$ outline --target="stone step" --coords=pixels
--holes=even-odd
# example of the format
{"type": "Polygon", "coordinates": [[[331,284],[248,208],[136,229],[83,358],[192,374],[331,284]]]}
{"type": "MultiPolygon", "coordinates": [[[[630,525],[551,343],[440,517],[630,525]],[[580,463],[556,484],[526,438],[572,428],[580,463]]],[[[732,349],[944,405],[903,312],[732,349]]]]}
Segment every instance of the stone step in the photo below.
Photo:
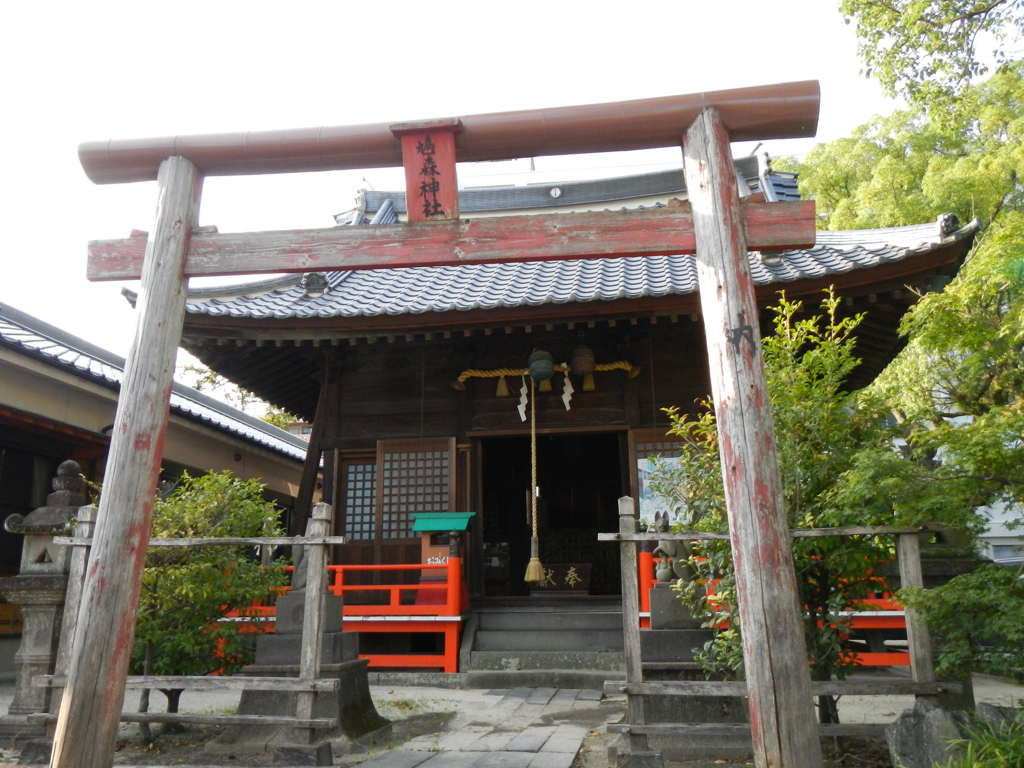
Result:
{"type": "Polygon", "coordinates": [[[470,688],[508,689],[521,688],[570,688],[602,691],[605,680],[624,680],[624,673],[607,671],[549,669],[545,670],[478,670],[470,671],[465,674],[465,687],[470,688]]]}
{"type": "Polygon", "coordinates": [[[546,630],[494,631],[480,630],[476,632],[473,650],[478,651],[581,651],[614,652],[623,650],[623,634],[621,630],[565,630],[559,632],[546,630]]]}
{"type": "Polygon", "coordinates": [[[567,651],[474,651],[470,655],[470,671],[487,670],[512,671],[525,670],[550,670],[554,669],[604,671],[624,674],[625,666],[624,655],[620,652],[567,651]]]}
{"type": "Polygon", "coordinates": [[[480,630],[489,631],[551,631],[558,632],[580,630],[622,631],[623,623],[621,611],[572,611],[560,612],[538,611],[495,611],[487,610],[478,612],[480,630]]]}

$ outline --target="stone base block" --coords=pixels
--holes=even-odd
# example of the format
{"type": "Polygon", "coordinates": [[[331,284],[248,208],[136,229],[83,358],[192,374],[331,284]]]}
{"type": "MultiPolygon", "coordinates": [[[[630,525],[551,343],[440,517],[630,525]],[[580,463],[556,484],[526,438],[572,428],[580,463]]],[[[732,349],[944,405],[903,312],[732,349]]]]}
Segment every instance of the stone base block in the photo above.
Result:
{"type": "Polygon", "coordinates": [[[711,631],[706,629],[644,629],[640,631],[641,649],[641,655],[644,662],[694,662],[694,649],[702,648],[707,641],[711,639],[712,635],[711,631]]]}
{"type": "MultiPolygon", "coordinates": [[[[344,743],[389,726],[389,721],[379,715],[370,695],[367,674],[368,659],[357,659],[337,664],[324,664],[320,675],[325,678],[336,677],[339,681],[339,691],[317,694],[313,717],[328,718],[337,721],[336,727],[317,732],[316,737],[321,740],[344,743]]],[[[230,726],[215,739],[207,743],[205,751],[211,753],[266,753],[295,743],[294,729],[290,727],[230,726]]],[[[256,715],[295,716],[297,693],[261,691],[242,691],[237,714],[256,715]]],[[[253,665],[244,669],[243,674],[262,677],[298,677],[299,665],[253,665]]]]}
{"type": "Polygon", "coordinates": [[[47,738],[36,738],[20,744],[20,754],[18,762],[19,765],[48,765],[50,762],[53,744],[51,739],[47,738]]]}
{"type": "Polygon", "coordinates": [[[650,625],[652,630],[673,629],[701,629],[702,619],[695,619],[679,598],[679,594],[667,583],[658,583],[649,591],[650,601],[650,625]]]}
{"type": "Polygon", "coordinates": [[[333,756],[330,742],[321,742],[313,745],[286,745],[278,747],[274,752],[272,765],[283,766],[328,766],[333,765],[333,756]]]}
{"type": "MultiPolygon", "coordinates": [[[[298,665],[300,662],[302,635],[278,633],[259,635],[256,642],[256,664],[262,666],[298,665]]],[[[358,659],[359,653],[359,637],[357,632],[331,632],[323,636],[321,645],[322,653],[322,664],[338,664],[358,659]]]]}
{"type": "MultiPolygon", "coordinates": [[[[276,612],[275,627],[275,634],[301,634],[303,629],[305,602],[306,597],[304,592],[293,594],[289,592],[278,598],[275,603],[276,612]]],[[[341,597],[327,591],[323,592],[323,632],[327,633],[342,632],[342,615],[343,601],[341,597]]]]}

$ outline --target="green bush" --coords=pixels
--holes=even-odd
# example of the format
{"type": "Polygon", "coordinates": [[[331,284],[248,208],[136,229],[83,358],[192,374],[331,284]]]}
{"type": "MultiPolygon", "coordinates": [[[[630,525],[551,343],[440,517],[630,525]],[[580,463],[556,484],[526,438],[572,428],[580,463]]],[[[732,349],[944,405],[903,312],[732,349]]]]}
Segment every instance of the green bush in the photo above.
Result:
{"type": "Polygon", "coordinates": [[[1024,576],[1018,568],[992,564],[984,566],[973,573],[957,576],[944,585],[933,589],[907,589],[898,594],[905,604],[923,614],[935,644],[939,649],[937,671],[941,674],[964,675],[975,672],[1007,676],[1024,683],[1024,576]]]}
{"type": "MultiPolygon", "coordinates": [[[[161,675],[203,675],[218,670],[229,673],[252,661],[251,636],[242,628],[261,629],[259,622],[220,622],[231,610],[244,610],[288,581],[281,562],[267,569],[249,555],[248,547],[151,547],[146,558],[131,663],[134,672],[161,675]]],[[[173,494],[154,503],[152,537],[161,538],[249,537],[281,535],[278,525],[279,511],[261,496],[262,487],[257,480],[240,480],[227,471],[196,477],[184,475],[173,494]]],[[[165,690],[171,707],[176,706],[177,696],[165,690]]]]}
{"type": "Polygon", "coordinates": [[[1024,715],[1019,709],[1013,720],[1002,727],[994,727],[988,724],[979,723],[967,728],[969,738],[958,743],[965,747],[962,757],[950,761],[944,768],[1021,768],[1024,764],[1024,715]]]}

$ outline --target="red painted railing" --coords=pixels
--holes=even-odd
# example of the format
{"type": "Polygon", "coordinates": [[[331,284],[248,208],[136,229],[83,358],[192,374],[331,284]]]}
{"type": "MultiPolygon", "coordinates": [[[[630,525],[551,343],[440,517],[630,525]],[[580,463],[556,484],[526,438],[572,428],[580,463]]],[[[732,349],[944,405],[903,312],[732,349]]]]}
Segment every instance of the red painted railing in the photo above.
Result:
{"type": "MultiPolygon", "coordinates": [[[[439,668],[446,672],[458,672],[458,654],[463,610],[468,608],[468,597],[461,578],[462,568],[461,559],[449,557],[446,564],[358,565],[327,566],[334,575],[333,583],[329,588],[335,595],[357,592],[388,592],[388,604],[366,605],[345,603],[343,607],[343,630],[361,633],[431,633],[444,635],[444,651],[440,654],[360,654],[361,658],[368,659],[372,668],[439,668]],[[413,584],[353,584],[344,582],[346,575],[358,572],[379,572],[424,571],[445,571],[445,578],[413,584]],[[412,591],[416,596],[411,604],[403,604],[401,595],[412,591]]],[[[264,621],[276,615],[276,607],[256,605],[241,611],[233,611],[225,618],[238,621],[264,621]]],[[[289,587],[277,591],[283,594],[289,587]]]]}
{"type": "MultiPolygon", "coordinates": [[[[850,613],[850,628],[856,630],[906,630],[906,623],[902,605],[888,597],[862,599],[856,602],[860,609],[850,613]]],[[[638,552],[638,570],[640,593],[640,628],[650,627],[650,603],[649,592],[655,585],[655,568],[660,559],[647,552],[638,552]]],[[[854,654],[856,666],[911,666],[909,652],[860,652],[854,654]]]]}
{"type": "Polygon", "coordinates": [[[416,616],[423,615],[446,616],[458,616],[462,613],[461,558],[448,558],[447,564],[347,565],[328,566],[328,571],[335,574],[334,582],[329,588],[334,594],[344,597],[346,592],[388,592],[388,605],[344,605],[343,615],[380,616],[416,616]],[[440,571],[446,571],[446,580],[428,581],[417,584],[345,584],[345,575],[363,572],[440,571]],[[402,593],[415,592],[417,597],[413,604],[402,604],[402,593]]]}

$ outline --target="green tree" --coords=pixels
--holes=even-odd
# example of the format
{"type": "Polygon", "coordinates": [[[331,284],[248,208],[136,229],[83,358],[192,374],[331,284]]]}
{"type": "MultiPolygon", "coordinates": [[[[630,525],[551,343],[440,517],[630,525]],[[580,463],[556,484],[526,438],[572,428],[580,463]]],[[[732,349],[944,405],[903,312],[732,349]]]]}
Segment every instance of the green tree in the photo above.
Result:
{"type": "Polygon", "coordinates": [[[953,102],[971,80],[988,72],[983,50],[978,48],[989,40],[996,46],[992,53],[992,60],[1001,65],[1007,58],[1003,43],[1015,44],[1024,33],[1024,3],[1019,0],[841,0],[840,11],[847,23],[854,23],[860,43],[857,51],[865,65],[864,75],[877,77],[888,96],[903,95],[909,102],[936,106],[953,102]]]}
{"type": "MultiPolygon", "coordinates": [[[[267,597],[271,590],[288,582],[282,566],[264,567],[249,556],[246,547],[153,547],[147,553],[131,660],[133,672],[161,675],[205,675],[217,669],[229,673],[252,661],[251,645],[242,628],[261,630],[260,623],[220,622],[231,609],[245,611],[256,600],[267,597]]],[[[195,477],[185,474],[177,488],[167,498],[158,498],[154,504],[152,536],[162,538],[252,537],[281,535],[278,510],[261,496],[262,487],[257,480],[240,480],[227,471],[195,477]]],[[[163,690],[168,699],[168,711],[176,712],[181,690],[163,690]]]]}
{"type": "MultiPolygon", "coordinates": [[[[888,513],[874,518],[837,502],[836,489],[862,449],[884,445],[891,434],[872,405],[844,389],[844,380],[860,362],[855,355],[853,332],[863,317],[838,318],[839,299],[829,292],[817,316],[796,320],[801,304],[781,298],[775,309],[774,334],[763,340],[764,362],[783,484],[785,510],[790,528],[811,528],[890,523],[888,513]]],[[[871,574],[878,562],[891,556],[888,547],[869,537],[796,539],[793,548],[812,677],[821,681],[844,676],[853,664],[853,655],[843,642],[849,631],[848,611],[856,610],[856,600],[880,585],[871,574]]],[[[679,463],[659,462],[656,489],[670,498],[689,516],[688,524],[703,530],[724,530],[727,526],[714,415],[710,409],[692,420],[671,411],[673,431],[682,438],[679,463]]],[[[731,553],[727,541],[709,541],[695,544],[691,565],[699,576],[684,589],[684,598],[713,630],[713,639],[697,654],[707,673],[728,676],[742,674],[742,652],[731,553]],[[697,583],[720,578],[710,599],[697,583]]],[[[818,713],[823,722],[837,722],[835,701],[821,696],[818,713]]]]}
{"type": "MultiPolygon", "coordinates": [[[[904,443],[901,452],[882,447],[860,453],[838,492],[838,502],[850,508],[859,506],[875,516],[891,514],[896,525],[940,521],[977,534],[986,525],[977,508],[998,501],[1024,511],[1024,183],[1024,62],[1013,62],[981,84],[964,87],[947,118],[939,122],[922,106],[872,121],[849,138],[816,147],[802,162],[789,165],[801,172],[802,188],[817,198],[824,228],[854,228],[912,223],[952,211],[964,220],[977,216],[984,226],[966,263],[944,291],[925,294],[904,319],[901,329],[909,344],[866,393],[884,401],[901,427],[904,443]]],[[[906,600],[923,611],[940,643],[940,670],[995,671],[994,659],[1020,666],[1021,660],[986,652],[1019,636],[1004,630],[1020,618],[1019,586],[1012,571],[986,570],[975,576],[958,577],[941,589],[909,593],[906,600]]]]}
{"type": "Polygon", "coordinates": [[[984,83],[966,88],[959,97],[963,108],[954,119],[939,123],[919,108],[874,120],[848,138],[817,146],[800,162],[788,166],[800,172],[802,189],[818,201],[822,227],[833,229],[893,226],[920,222],[951,211],[962,220],[977,217],[984,227],[965,266],[945,291],[925,295],[906,316],[901,329],[909,346],[872,386],[871,396],[884,399],[904,427],[907,444],[903,457],[885,449],[861,457],[858,477],[846,489],[863,503],[893,509],[903,523],[938,520],[976,529],[982,523],[973,510],[980,505],[999,500],[1020,504],[1024,497],[1024,448],[1019,440],[1024,430],[1024,187],[1020,174],[1024,166],[1024,61],[1008,65],[984,83]]]}

